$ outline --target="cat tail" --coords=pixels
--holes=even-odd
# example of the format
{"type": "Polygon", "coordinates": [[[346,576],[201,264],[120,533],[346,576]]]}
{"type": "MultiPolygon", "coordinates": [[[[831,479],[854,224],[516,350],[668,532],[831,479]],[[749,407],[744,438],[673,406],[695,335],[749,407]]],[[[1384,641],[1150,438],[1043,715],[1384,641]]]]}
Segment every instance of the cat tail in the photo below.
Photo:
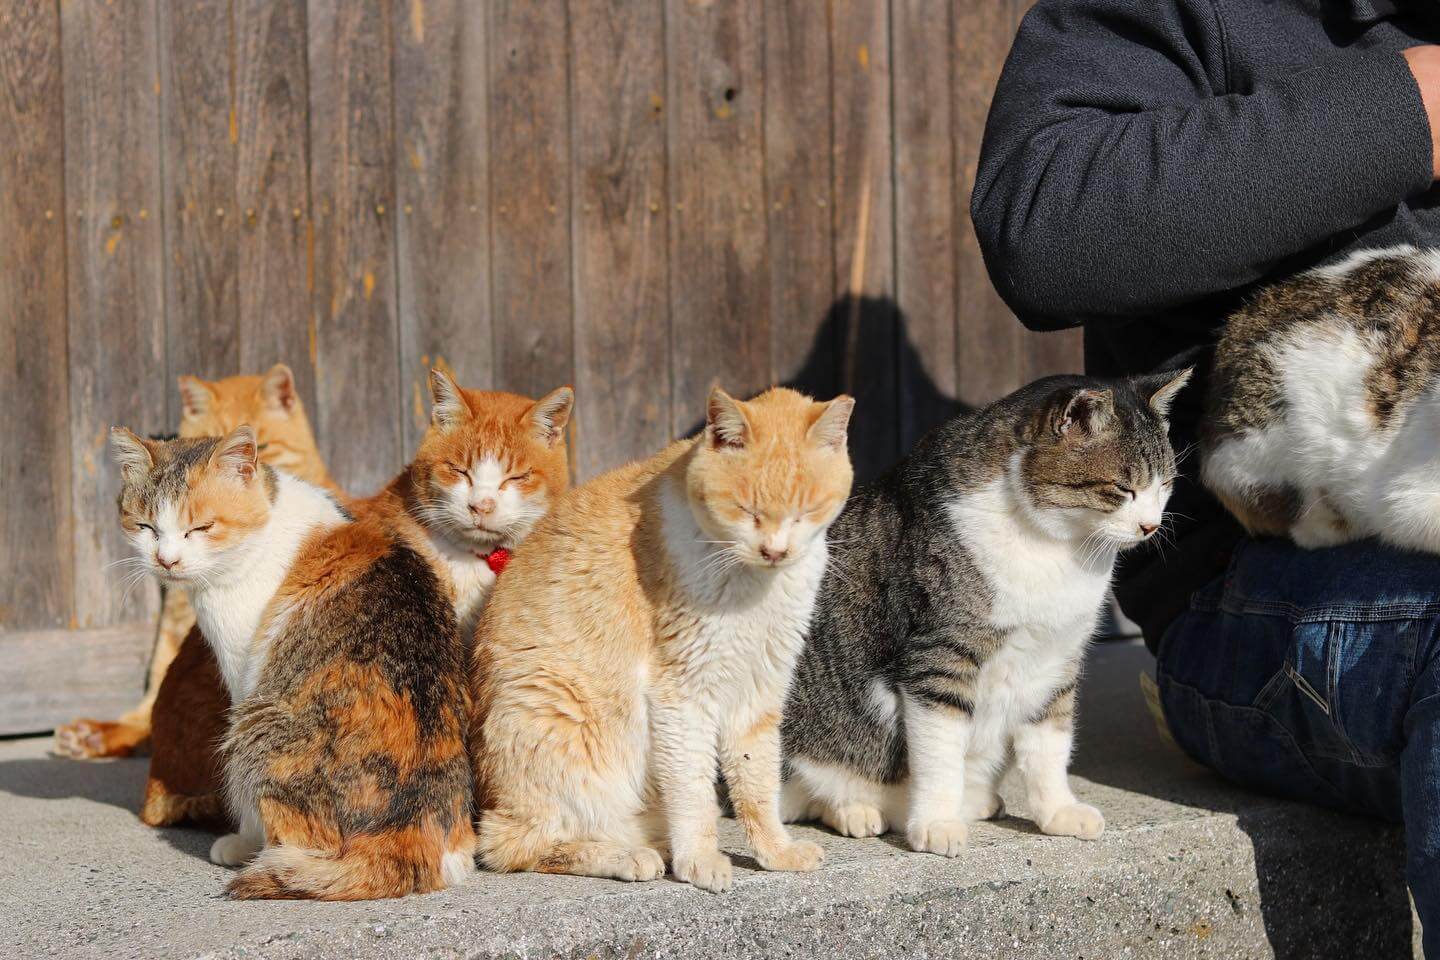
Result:
{"type": "Polygon", "coordinates": [[[339,851],[324,851],[284,844],[268,846],[237,875],[226,890],[233,899],[303,899],[345,901],[394,898],[416,893],[425,893],[460,884],[475,871],[473,832],[447,849],[410,829],[347,839],[339,851]]]}

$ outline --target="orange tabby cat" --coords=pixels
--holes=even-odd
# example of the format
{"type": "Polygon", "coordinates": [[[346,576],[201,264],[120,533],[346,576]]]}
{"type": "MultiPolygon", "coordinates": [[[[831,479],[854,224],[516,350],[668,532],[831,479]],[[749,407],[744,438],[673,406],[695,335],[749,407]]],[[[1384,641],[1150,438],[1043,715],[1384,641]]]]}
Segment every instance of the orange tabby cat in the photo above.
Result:
{"type": "Polygon", "coordinates": [[[711,393],[703,435],[674,444],[651,459],[606,474],[571,493],[542,521],[497,587],[482,616],[472,669],[478,709],[471,742],[480,808],[480,858],[487,867],[642,880],[658,878],[668,856],[677,878],[713,891],[731,886],[731,862],[717,847],[715,779],[718,758],[737,815],[762,868],[777,870],[815,870],[823,856],[818,844],[790,839],[778,814],[780,711],[827,561],[826,531],[847,497],[853,475],[845,445],[851,398],[819,404],[793,391],[777,388],[745,403],[717,390],[711,393]]]}
{"type": "MultiPolygon", "coordinates": [[[[178,378],[183,410],[178,435],[183,438],[222,436],[244,423],[254,426],[259,441],[261,461],[335,492],[340,492],[324,465],[289,367],[281,362],[262,376],[236,376],[209,382],[188,375],[178,378]]],[[[183,589],[166,590],[144,698],[135,708],[114,721],[78,719],[55,730],[55,751],[77,760],[129,756],[151,737],[153,710],[164,679],[196,619],[183,589]]],[[[164,783],[186,779],[187,762],[180,759],[160,784],[147,788],[146,810],[141,817],[154,826],[174,822],[184,815],[166,805],[164,783]]],[[[181,701],[205,700],[215,689],[203,664],[196,688],[175,691],[181,701]]],[[[194,756],[198,768],[205,767],[200,756],[183,743],[177,751],[182,758],[194,756]]],[[[195,792],[208,779],[200,776],[188,788],[179,791],[183,796],[195,792]]],[[[186,658],[188,663],[204,659],[198,650],[186,658]]]]}

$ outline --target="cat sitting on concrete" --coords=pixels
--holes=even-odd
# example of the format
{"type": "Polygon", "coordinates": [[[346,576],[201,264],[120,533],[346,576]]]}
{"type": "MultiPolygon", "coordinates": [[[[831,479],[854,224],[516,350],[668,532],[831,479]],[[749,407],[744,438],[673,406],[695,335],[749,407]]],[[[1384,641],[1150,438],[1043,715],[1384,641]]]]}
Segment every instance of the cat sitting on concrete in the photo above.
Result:
{"type": "Polygon", "coordinates": [[[1094,839],[1105,827],[1101,812],[1076,800],[1067,783],[1076,689],[1082,656],[1104,602],[1117,553],[1159,531],[1177,465],[1164,418],[1174,397],[1191,375],[1189,369],[1132,380],[1106,381],[1070,376],[1043,379],[976,413],[958,416],[929,434],[888,474],[856,491],[831,530],[831,560],[785,710],[782,731],[786,770],[782,811],[787,820],[820,819],[844,835],[863,837],[903,828],[912,849],[955,857],[965,844],[968,822],[1002,812],[996,785],[1012,761],[1024,781],[1029,815],[1045,833],[1094,839]]]}

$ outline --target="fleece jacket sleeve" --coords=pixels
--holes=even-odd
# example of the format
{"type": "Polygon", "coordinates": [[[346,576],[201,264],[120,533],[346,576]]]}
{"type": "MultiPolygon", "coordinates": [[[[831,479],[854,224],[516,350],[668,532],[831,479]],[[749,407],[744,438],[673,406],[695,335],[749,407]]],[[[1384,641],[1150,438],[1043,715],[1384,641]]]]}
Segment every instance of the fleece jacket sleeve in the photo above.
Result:
{"type": "Polygon", "coordinates": [[[1224,22],[1208,0],[1041,0],[1023,21],[993,99],[972,199],[972,219],[992,278],[1009,306],[1033,329],[1054,329],[1098,320],[1140,317],[1258,280],[1278,263],[1429,188],[1431,175],[1430,131],[1418,88],[1399,52],[1336,50],[1334,56],[1240,90],[1230,90],[1224,22]]]}

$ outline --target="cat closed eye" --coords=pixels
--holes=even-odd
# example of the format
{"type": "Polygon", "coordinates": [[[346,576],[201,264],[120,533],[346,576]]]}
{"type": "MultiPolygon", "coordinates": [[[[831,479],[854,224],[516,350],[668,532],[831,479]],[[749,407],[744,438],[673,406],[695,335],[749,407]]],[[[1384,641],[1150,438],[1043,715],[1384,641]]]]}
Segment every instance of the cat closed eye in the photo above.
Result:
{"type": "Polygon", "coordinates": [[[213,521],[198,525],[187,530],[184,536],[187,538],[194,533],[202,533],[207,532],[214,527],[214,522],[213,521]]]}
{"type": "Polygon", "coordinates": [[[528,470],[523,473],[507,477],[501,486],[507,486],[513,483],[523,483],[529,481],[533,475],[533,471],[528,470]]]}
{"type": "Polygon", "coordinates": [[[1136,499],[1136,491],[1132,488],[1119,483],[1110,485],[1113,492],[1132,500],[1136,499]]]}
{"type": "Polygon", "coordinates": [[[140,522],[136,522],[136,528],[147,531],[155,535],[156,531],[155,528],[149,524],[140,522]]]}

